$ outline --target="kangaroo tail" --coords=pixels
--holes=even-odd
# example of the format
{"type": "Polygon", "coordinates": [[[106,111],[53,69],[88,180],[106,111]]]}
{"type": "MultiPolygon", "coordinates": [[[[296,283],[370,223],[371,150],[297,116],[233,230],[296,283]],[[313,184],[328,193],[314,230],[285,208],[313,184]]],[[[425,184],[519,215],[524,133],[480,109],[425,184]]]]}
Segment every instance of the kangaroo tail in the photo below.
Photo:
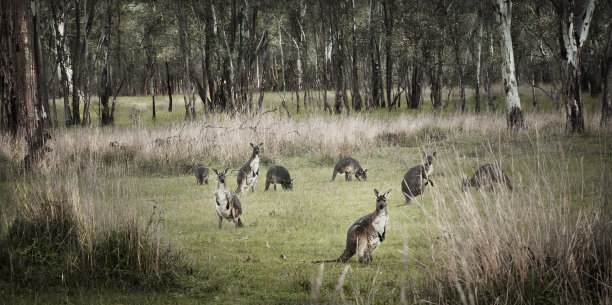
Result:
{"type": "Polygon", "coordinates": [[[505,173],[504,175],[504,179],[507,186],[510,190],[511,191],[513,191],[513,186],[508,177],[505,173]]]}
{"type": "Polygon", "coordinates": [[[353,255],[351,255],[349,250],[347,249],[345,249],[343,253],[337,259],[329,260],[313,261],[312,263],[318,264],[319,263],[327,263],[340,262],[344,263],[353,255]]]}

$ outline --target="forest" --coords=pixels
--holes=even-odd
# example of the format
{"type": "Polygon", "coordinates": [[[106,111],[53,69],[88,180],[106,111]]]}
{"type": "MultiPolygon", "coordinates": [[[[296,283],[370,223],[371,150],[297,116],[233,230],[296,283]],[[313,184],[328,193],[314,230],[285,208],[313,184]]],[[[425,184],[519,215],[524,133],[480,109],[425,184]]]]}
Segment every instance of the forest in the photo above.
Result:
{"type": "Polygon", "coordinates": [[[287,0],[1,0],[0,13],[0,304],[76,303],[91,304],[130,303],[330,303],[351,304],[422,303],[451,304],[609,303],[612,299],[612,210],[610,206],[612,139],[612,0],[287,0]],[[374,233],[376,255],[334,260],[342,251],[354,221],[365,215],[380,215],[387,216],[379,236],[374,233]],[[411,183],[411,170],[419,169],[418,190],[411,183]],[[225,199],[228,212],[219,212],[225,199]]]}

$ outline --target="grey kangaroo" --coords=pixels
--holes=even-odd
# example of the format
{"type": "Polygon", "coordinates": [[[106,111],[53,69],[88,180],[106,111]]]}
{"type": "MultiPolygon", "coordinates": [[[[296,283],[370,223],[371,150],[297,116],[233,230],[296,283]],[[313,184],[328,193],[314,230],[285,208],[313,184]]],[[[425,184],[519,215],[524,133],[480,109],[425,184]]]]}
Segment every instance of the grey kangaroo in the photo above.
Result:
{"type": "Polygon", "coordinates": [[[338,161],[334,168],[332,179],[332,181],[335,181],[336,176],[339,172],[340,174],[345,173],[345,180],[350,182],[351,178],[351,174],[354,174],[356,179],[360,181],[360,176],[365,182],[367,178],[367,169],[362,169],[358,161],[352,158],[348,157],[347,158],[343,158],[338,161]]]}
{"type": "Polygon", "coordinates": [[[474,187],[479,188],[488,184],[492,190],[494,183],[504,183],[509,189],[511,191],[513,190],[513,186],[508,177],[497,163],[493,164],[486,164],[481,166],[469,181],[467,177],[463,178],[461,189],[466,192],[469,187],[474,187]]]}
{"type": "Polygon", "coordinates": [[[363,263],[366,258],[370,261],[373,259],[373,253],[377,248],[385,239],[386,227],[388,222],[387,205],[386,199],[389,197],[391,190],[382,195],[379,194],[378,190],[374,189],[376,200],[376,208],[374,212],[362,217],[352,224],[347,233],[346,246],[344,251],[336,260],[316,261],[313,263],[330,262],[347,262],[353,255],[357,254],[359,263],[363,263]]]}
{"type": "Polygon", "coordinates": [[[265,192],[269,189],[270,184],[274,184],[274,189],[276,192],[276,184],[281,184],[282,188],[292,190],[293,186],[293,180],[290,176],[288,171],[284,166],[276,165],[269,168],[266,175],[265,192]]]}
{"type": "Polygon", "coordinates": [[[254,187],[258,176],[260,164],[259,154],[259,150],[263,143],[255,146],[254,144],[250,143],[250,145],[253,151],[251,157],[240,169],[238,174],[237,179],[238,186],[235,193],[242,193],[246,189],[250,187],[252,192],[254,192],[254,187]]]}
{"type": "Polygon", "coordinates": [[[222,228],[222,220],[226,219],[234,222],[236,227],[243,227],[243,224],[240,218],[242,214],[242,209],[241,204],[238,198],[225,184],[225,176],[228,171],[226,168],[223,172],[219,172],[215,169],[213,169],[218,178],[218,183],[217,188],[215,192],[216,204],[216,211],[218,216],[219,222],[219,228],[222,228]]]}
{"type": "Polygon", "coordinates": [[[401,188],[406,200],[405,204],[410,204],[411,200],[417,196],[422,194],[426,185],[430,182],[432,187],[434,187],[434,184],[430,177],[433,171],[433,162],[437,152],[433,152],[430,156],[423,152],[423,155],[426,160],[424,164],[415,166],[409,169],[404,176],[401,184],[401,188]]]}
{"type": "Polygon", "coordinates": [[[200,185],[204,184],[202,183],[208,184],[209,176],[209,169],[207,168],[202,167],[198,166],[195,166],[193,170],[193,172],[196,178],[197,183],[200,185]]]}

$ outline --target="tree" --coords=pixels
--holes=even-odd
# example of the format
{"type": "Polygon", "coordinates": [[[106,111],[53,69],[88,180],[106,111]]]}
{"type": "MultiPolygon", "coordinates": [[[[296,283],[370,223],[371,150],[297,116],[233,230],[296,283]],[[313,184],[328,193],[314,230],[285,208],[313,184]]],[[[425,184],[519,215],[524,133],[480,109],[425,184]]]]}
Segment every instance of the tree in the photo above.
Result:
{"type": "Polygon", "coordinates": [[[501,34],[502,68],[502,72],[503,86],[506,98],[506,115],[508,128],[515,130],[523,128],[524,122],[517,86],[511,31],[512,5],[512,0],[494,0],[495,10],[497,21],[501,34]]]}
{"type": "Polygon", "coordinates": [[[600,125],[603,127],[607,126],[609,124],[612,117],[612,22],[609,22],[609,26],[607,44],[605,53],[604,58],[605,76],[604,81],[604,93],[602,101],[602,113],[600,125]]]}
{"type": "Polygon", "coordinates": [[[46,138],[50,136],[49,132],[50,122],[48,105],[42,73],[42,56],[40,56],[40,42],[38,34],[38,19],[39,7],[37,1],[32,2],[32,8],[29,2],[18,0],[5,0],[0,3],[1,12],[0,23],[0,96],[2,112],[2,131],[6,130],[15,138],[25,138],[27,145],[27,152],[23,164],[26,169],[39,159],[42,153],[46,138]]]}
{"type": "Polygon", "coordinates": [[[580,15],[577,15],[578,21],[574,16],[575,6],[573,0],[564,0],[560,3],[553,1],[559,18],[560,25],[561,59],[564,64],[564,77],[566,93],[565,95],[566,125],[566,131],[580,133],[584,132],[584,122],[583,105],[581,93],[581,69],[580,60],[582,49],[587,38],[590,24],[595,6],[595,0],[587,0],[580,15]]]}

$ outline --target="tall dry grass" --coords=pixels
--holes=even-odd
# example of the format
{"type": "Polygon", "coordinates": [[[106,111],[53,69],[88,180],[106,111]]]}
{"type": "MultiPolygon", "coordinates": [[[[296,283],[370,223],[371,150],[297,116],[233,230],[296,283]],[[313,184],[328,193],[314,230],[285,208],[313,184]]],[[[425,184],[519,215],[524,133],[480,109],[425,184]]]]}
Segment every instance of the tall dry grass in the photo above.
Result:
{"type": "Polygon", "coordinates": [[[183,267],[181,254],[163,239],[162,207],[156,204],[144,204],[142,199],[130,190],[133,186],[106,181],[104,174],[99,172],[92,166],[79,173],[57,172],[42,170],[23,177],[13,184],[13,188],[0,203],[0,218],[3,222],[0,232],[0,281],[18,287],[34,287],[38,289],[43,287],[64,286],[74,287],[83,286],[130,288],[137,287],[166,287],[174,284],[183,267]]]}
{"type": "MultiPolygon", "coordinates": [[[[428,297],[438,303],[485,304],[524,304],[543,303],[566,304],[609,304],[612,300],[612,211],[608,203],[609,189],[609,152],[601,151],[594,160],[578,160],[563,153],[561,144],[558,150],[543,147],[538,136],[532,139],[531,147],[514,150],[511,155],[522,154],[521,162],[503,157],[500,149],[487,152],[479,164],[493,160],[500,162],[505,171],[513,174],[514,192],[499,186],[490,191],[485,188],[461,193],[460,186],[461,176],[474,173],[453,174],[437,179],[438,187],[430,190],[433,194],[434,213],[428,214],[429,220],[439,230],[431,241],[432,247],[428,297]],[[602,165],[598,173],[589,173],[599,180],[585,180],[584,162],[595,162],[602,165]]],[[[453,168],[461,168],[466,159],[458,153],[453,160],[440,162],[435,170],[451,173],[453,168]]]]}
{"type": "MultiPolygon", "coordinates": [[[[135,125],[127,128],[102,127],[65,129],[58,130],[48,145],[51,151],[47,154],[41,168],[51,171],[75,171],[90,167],[106,170],[116,168],[133,173],[179,174],[188,172],[196,163],[211,166],[238,168],[250,152],[249,142],[264,143],[262,157],[263,164],[277,163],[282,157],[295,156],[306,157],[315,162],[333,164],[342,156],[350,155],[358,151],[393,145],[408,146],[417,146],[427,142],[462,137],[496,136],[507,131],[505,118],[497,115],[470,115],[439,116],[422,113],[416,116],[402,115],[386,117],[364,114],[345,116],[316,115],[294,119],[287,119],[278,113],[267,113],[251,117],[241,116],[234,118],[221,117],[205,118],[200,121],[164,126],[135,125]]],[[[558,113],[525,113],[526,121],[530,129],[537,128],[548,135],[564,134],[564,117],[558,113]]],[[[23,143],[12,143],[9,139],[3,138],[0,153],[17,161],[25,152],[23,143]]],[[[586,115],[587,131],[598,131],[597,119],[586,115]]]]}

